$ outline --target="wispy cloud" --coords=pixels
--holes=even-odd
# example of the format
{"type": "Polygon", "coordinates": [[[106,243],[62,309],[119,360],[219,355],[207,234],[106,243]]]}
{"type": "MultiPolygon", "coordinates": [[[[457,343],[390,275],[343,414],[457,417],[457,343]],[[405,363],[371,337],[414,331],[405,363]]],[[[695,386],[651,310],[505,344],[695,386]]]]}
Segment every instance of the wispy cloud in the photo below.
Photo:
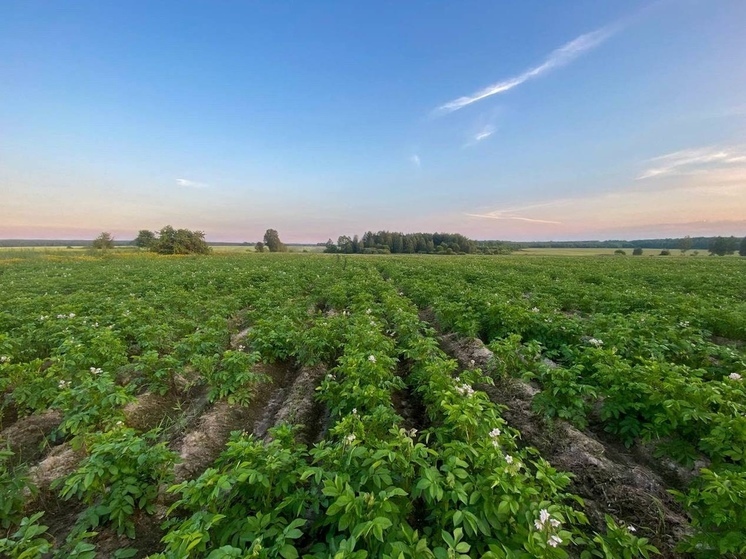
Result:
{"type": "Polygon", "coordinates": [[[178,186],[188,188],[205,188],[209,186],[208,184],[194,181],[182,178],[176,178],[176,182],[178,186]]]}
{"type": "Polygon", "coordinates": [[[421,166],[421,161],[420,157],[416,154],[412,154],[409,159],[412,164],[418,168],[422,167],[421,166]]]}
{"type": "Polygon", "coordinates": [[[472,217],[483,218],[497,220],[510,220],[537,223],[561,225],[562,222],[551,220],[528,217],[521,214],[528,210],[553,206],[560,205],[565,201],[558,200],[545,203],[526,206],[502,210],[495,210],[484,213],[466,213],[465,215],[472,217]]]}
{"type": "Polygon", "coordinates": [[[487,125],[473,137],[474,142],[479,142],[484,140],[488,138],[495,132],[495,128],[491,125],[487,125]]]}
{"type": "Polygon", "coordinates": [[[438,107],[434,112],[436,114],[449,113],[491,96],[506,92],[518,86],[531,79],[536,78],[554,69],[565,65],[571,62],[583,53],[592,49],[599,45],[615,33],[619,26],[609,26],[581,35],[550,53],[543,63],[527,70],[520,74],[495,83],[480,90],[468,96],[463,96],[448,102],[438,107]]]}
{"type": "Polygon", "coordinates": [[[701,148],[684,150],[667,154],[653,158],[649,160],[650,165],[636,179],[641,180],[671,176],[700,174],[723,170],[724,167],[736,164],[746,164],[746,150],[743,146],[739,147],[723,147],[712,146],[701,148]]]}
{"type": "Polygon", "coordinates": [[[496,130],[495,126],[491,124],[487,124],[478,129],[476,132],[471,132],[469,136],[467,141],[463,144],[462,148],[470,148],[492,136],[496,130]]]}

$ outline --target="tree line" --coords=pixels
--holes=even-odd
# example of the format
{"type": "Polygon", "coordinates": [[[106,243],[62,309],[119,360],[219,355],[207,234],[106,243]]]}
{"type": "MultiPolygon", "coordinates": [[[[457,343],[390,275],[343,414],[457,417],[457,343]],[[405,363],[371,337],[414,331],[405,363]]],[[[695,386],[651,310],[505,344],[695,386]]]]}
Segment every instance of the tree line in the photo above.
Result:
{"type": "Polygon", "coordinates": [[[630,248],[681,250],[709,250],[714,242],[718,239],[727,239],[729,249],[738,250],[740,240],[736,237],[710,237],[700,236],[696,237],[686,236],[675,238],[643,239],[635,240],[616,240],[554,241],[518,242],[505,241],[503,242],[517,250],[523,248],[608,248],[621,249],[630,248]]]}
{"type": "Polygon", "coordinates": [[[360,254],[472,254],[479,252],[477,242],[460,234],[440,233],[415,233],[407,234],[399,232],[383,231],[376,232],[368,231],[360,237],[356,235],[352,237],[344,235],[339,237],[336,244],[330,238],[326,243],[324,252],[329,253],[360,254]]]}

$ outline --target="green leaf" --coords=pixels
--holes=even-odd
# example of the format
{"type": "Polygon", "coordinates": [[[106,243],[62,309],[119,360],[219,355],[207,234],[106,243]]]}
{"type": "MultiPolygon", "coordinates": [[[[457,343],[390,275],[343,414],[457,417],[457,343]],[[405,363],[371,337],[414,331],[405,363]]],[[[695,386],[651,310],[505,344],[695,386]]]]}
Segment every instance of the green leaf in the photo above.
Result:
{"type": "Polygon", "coordinates": [[[280,550],[280,555],[285,559],[297,559],[299,555],[295,547],[289,543],[284,545],[280,550]]]}

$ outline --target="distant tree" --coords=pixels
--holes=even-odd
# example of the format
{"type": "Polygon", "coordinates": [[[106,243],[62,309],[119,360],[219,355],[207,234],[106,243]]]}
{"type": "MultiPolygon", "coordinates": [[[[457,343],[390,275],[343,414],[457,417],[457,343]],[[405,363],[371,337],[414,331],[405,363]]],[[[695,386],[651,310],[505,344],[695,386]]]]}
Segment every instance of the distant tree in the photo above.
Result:
{"type": "Polygon", "coordinates": [[[140,230],[136,238],[134,239],[133,244],[141,248],[150,248],[156,240],[156,234],[149,230],[140,230]]]}
{"type": "Polygon", "coordinates": [[[716,237],[711,240],[708,249],[711,255],[725,256],[728,253],[729,243],[727,239],[723,237],[716,237]]]}
{"type": "Polygon", "coordinates": [[[200,231],[193,231],[185,229],[180,229],[176,230],[169,225],[160,230],[157,240],[151,245],[150,250],[163,254],[206,254],[210,253],[210,248],[204,239],[204,233],[200,231]]]}
{"type": "Polygon", "coordinates": [[[621,249],[618,249],[614,251],[614,254],[621,255],[623,256],[627,254],[626,253],[625,251],[621,249]]]}
{"type": "Polygon", "coordinates": [[[739,249],[739,244],[738,240],[734,235],[725,239],[726,241],[726,254],[733,254],[739,249]]]}
{"type": "Polygon", "coordinates": [[[286,252],[287,250],[286,246],[280,241],[279,235],[277,231],[273,229],[269,229],[265,231],[264,239],[264,243],[268,248],[270,252],[286,252]]]}
{"type": "Polygon", "coordinates": [[[692,240],[690,236],[685,236],[684,238],[680,239],[677,246],[683,255],[692,248],[692,240]]]}
{"type": "Polygon", "coordinates": [[[743,238],[740,244],[739,251],[739,255],[742,256],[746,256],[746,237],[743,238]]]}
{"type": "Polygon", "coordinates": [[[330,239],[328,239],[327,243],[326,241],[324,252],[327,253],[334,253],[338,252],[337,247],[337,245],[330,239]]]}
{"type": "Polygon", "coordinates": [[[260,241],[255,244],[255,251],[260,253],[264,252],[264,248],[265,246],[263,242],[260,241]]]}
{"type": "Polygon", "coordinates": [[[114,240],[111,234],[107,232],[102,232],[92,243],[93,248],[105,250],[106,249],[112,249],[114,245],[113,242],[114,240]]]}
{"type": "Polygon", "coordinates": [[[338,238],[337,244],[339,252],[347,253],[348,254],[353,252],[353,244],[352,240],[349,236],[343,235],[338,238]]]}
{"type": "Polygon", "coordinates": [[[632,253],[634,255],[642,255],[643,253],[643,249],[639,247],[635,247],[632,253]]]}
{"type": "Polygon", "coordinates": [[[659,255],[662,256],[670,256],[670,251],[666,249],[663,250],[662,249],[659,255]]]}

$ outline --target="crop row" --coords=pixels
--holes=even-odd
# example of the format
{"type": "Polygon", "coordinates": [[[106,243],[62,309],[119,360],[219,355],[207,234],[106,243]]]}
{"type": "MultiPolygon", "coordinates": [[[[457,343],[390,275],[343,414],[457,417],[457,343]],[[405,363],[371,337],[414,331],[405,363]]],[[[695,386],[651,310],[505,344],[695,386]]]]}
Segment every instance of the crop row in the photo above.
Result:
{"type": "MultiPolygon", "coordinates": [[[[692,552],[714,549],[724,553],[743,553],[746,548],[744,506],[746,502],[746,476],[744,472],[746,444],[746,357],[738,345],[744,340],[742,315],[725,329],[722,324],[708,322],[718,305],[743,306],[743,292],[726,299],[719,293],[710,300],[708,290],[677,295],[670,301],[659,297],[674,281],[651,290],[651,279],[660,285],[662,277],[635,279],[627,276],[623,299],[616,290],[594,290],[594,302],[587,301],[588,268],[543,270],[549,281],[506,274],[504,269],[474,266],[470,269],[438,266],[438,286],[431,281],[432,270],[418,269],[406,261],[386,262],[382,267],[421,307],[431,309],[443,326],[466,335],[480,336],[498,355],[494,377],[506,374],[536,381],[544,390],[533,399],[535,408],[550,417],[561,417],[582,428],[592,425],[616,436],[624,445],[653,444],[657,456],[668,456],[690,467],[696,460],[707,465],[685,494],[676,493],[687,507],[698,532],[688,543],[692,552]],[[731,347],[712,342],[712,330],[734,336],[731,347]]],[[[730,278],[735,283],[744,283],[738,267],[730,278]]],[[[674,280],[687,285],[687,277],[674,280]]]]}
{"type": "MultiPolygon", "coordinates": [[[[58,556],[94,557],[97,530],[108,529],[137,540],[145,518],[157,523],[167,506],[160,557],[471,557],[646,557],[656,549],[609,516],[604,533],[589,528],[580,498],[568,491],[570,479],[524,444],[479,386],[500,379],[496,371],[462,370],[439,348],[435,332],[418,318],[418,308],[433,308],[443,326],[487,340],[505,365],[501,372],[533,378],[545,388],[541,410],[583,424],[596,421],[631,445],[639,440],[663,441],[660,450],[681,459],[707,454],[712,464],[682,497],[703,533],[715,525],[724,556],[742,546],[732,527],[743,526],[738,484],[742,482],[743,387],[732,375],[743,370],[743,352],[711,343],[705,330],[708,311],[689,312],[692,301],[678,301],[670,308],[654,298],[639,300],[651,284],[636,290],[636,311],[623,307],[624,296],[570,306],[579,290],[556,269],[533,283],[514,270],[495,270],[487,259],[466,267],[454,261],[425,259],[378,260],[263,256],[202,259],[121,258],[104,261],[23,262],[4,268],[0,336],[2,412],[5,425],[54,410],[61,419],[42,444],[70,444],[82,454],[80,463],[52,486],[56,497],[82,506],[75,528],[64,541],[47,534],[25,463],[38,454],[27,449],[0,455],[1,518],[8,537],[0,545],[7,555],[33,557],[55,551],[58,556]],[[262,372],[263,362],[283,362],[294,368],[322,365],[328,372],[316,391],[328,414],[320,442],[309,445],[299,435],[299,426],[279,425],[264,438],[237,430],[212,465],[195,478],[175,483],[174,464],[180,459],[171,444],[180,420],[165,420],[160,428],[144,431],[129,425],[125,409],[147,393],[187,397],[203,389],[208,400],[250,409],[265,405],[260,396],[273,381],[262,372]],[[405,408],[422,408],[423,416],[410,417],[405,408]],[[548,357],[558,366],[541,364],[548,357]]],[[[725,333],[738,340],[740,319],[733,316],[725,333]]],[[[711,539],[693,539],[692,549],[710,550],[711,539]]],[[[717,304],[733,303],[734,294],[724,288],[717,304]]]]}

